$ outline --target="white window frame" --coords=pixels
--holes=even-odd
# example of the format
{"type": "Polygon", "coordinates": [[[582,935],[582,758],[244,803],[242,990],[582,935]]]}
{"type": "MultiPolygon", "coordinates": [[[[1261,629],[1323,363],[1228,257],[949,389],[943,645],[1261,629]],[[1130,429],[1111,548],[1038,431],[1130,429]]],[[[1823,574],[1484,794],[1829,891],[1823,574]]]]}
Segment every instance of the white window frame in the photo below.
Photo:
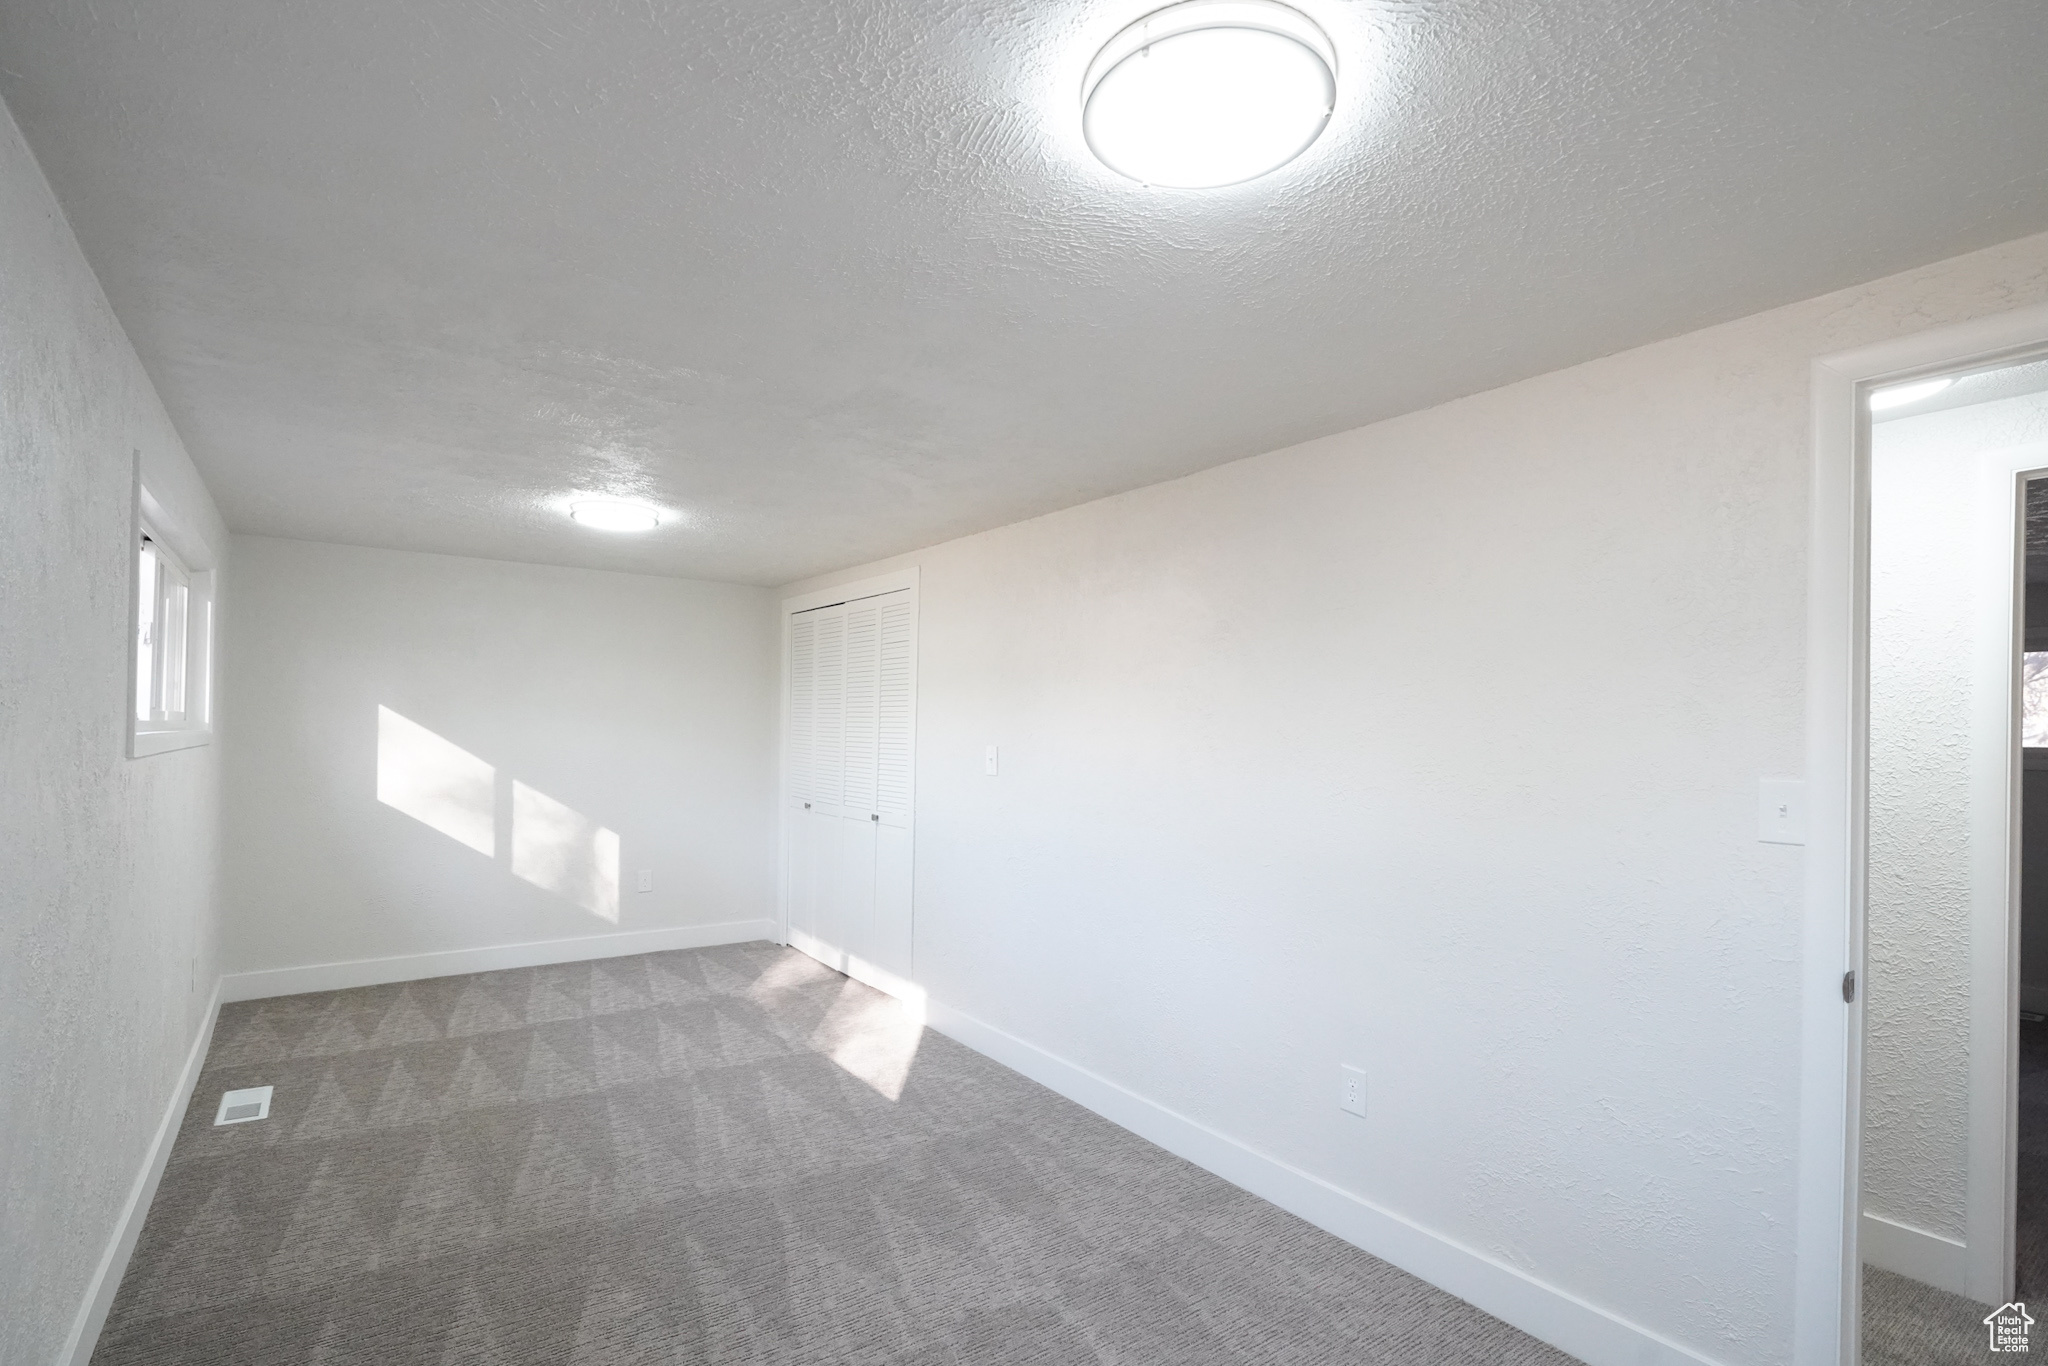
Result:
{"type": "MultiPolygon", "coordinates": [[[[124,713],[128,719],[129,757],[134,759],[210,744],[213,735],[215,604],[215,563],[206,546],[179,526],[138,477],[134,529],[129,548],[131,584],[128,611],[129,666],[125,677],[124,713]],[[151,679],[144,681],[143,554],[145,544],[184,581],[183,619],[175,658],[167,668],[161,656],[151,654],[151,679]],[[167,687],[181,706],[163,707],[167,687]],[[148,717],[142,714],[145,694],[151,703],[148,717]]],[[[160,642],[163,609],[172,601],[161,575],[152,586],[152,619],[160,642]]]]}

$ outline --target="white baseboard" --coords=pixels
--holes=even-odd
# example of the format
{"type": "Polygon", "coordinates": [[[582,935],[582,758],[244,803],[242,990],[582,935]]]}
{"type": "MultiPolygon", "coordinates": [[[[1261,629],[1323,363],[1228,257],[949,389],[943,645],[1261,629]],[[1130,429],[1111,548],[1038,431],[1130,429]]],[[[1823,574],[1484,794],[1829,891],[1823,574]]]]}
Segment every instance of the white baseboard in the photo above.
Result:
{"type": "Polygon", "coordinates": [[[179,1127],[203,1065],[222,1001],[222,985],[218,983],[154,1137],[146,1150],[143,1165],[118,1216],[113,1235],[92,1278],[66,1344],[58,1358],[59,1366],[88,1366],[166,1166],[179,1127]]]}
{"type": "Polygon", "coordinates": [[[478,948],[260,970],[230,974],[223,979],[223,1001],[234,1002],[472,973],[778,938],[779,924],[765,918],[710,924],[635,931],[478,948]]]}
{"type": "Polygon", "coordinates": [[[222,1003],[499,969],[779,938],[778,922],[759,919],[378,959],[231,974],[220,979],[165,1112],[115,1226],[114,1233],[94,1275],[59,1360],[59,1366],[88,1366],[169,1158],[179,1126],[203,1066],[222,1003]]]}
{"type": "MultiPolygon", "coordinates": [[[[1593,1366],[1715,1366],[1711,1359],[1250,1147],[1034,1045],[935,1000],[925,1004],[929,1025],[1120,1126],[1593,1366]]],[[[172,1142],[199,1074],[221,1003],[440,976],[781,937],[779,924],[765,919],[241,973],[223,977],[73,1328],[59,1366],[87,1366],[171,1150],[172,1142]]],[[[1960,1285],[1963,1245],[1866,1214],[1861,1227],[1866,1260],[1941,1288],[1955,1288],[1937,1277],[1951,1261],[1960,1285]],[[1883,1246],[1915,1248],[1897,1266],[1880,1259],[1883,1246]]]]}
{"type": "Polygon", "coordinates": [[[898,999],[917,1021],[923,1023],[927,997],[924,990],[911,980],[878,965],[835,948],[801,930],[791,928],[783,942],[835,970],[898,999]]]}
{"type": "Polygon", "coordinates": [[[1860,1215],[1860,1250],[1863,1262],[1957,1295],[1969,1297],[1967,1248],[1964,1242],[1865,1212],[1860,1215]]]}
{"type": "Polygon", "coordinates": [[[926,1006],[930,1026],[1173,1153],[1593,1366],[1713,1366],[1712,1359],[1412,1222],[1183,1116],[1081,1067],[933,999],[926,1006]]]}

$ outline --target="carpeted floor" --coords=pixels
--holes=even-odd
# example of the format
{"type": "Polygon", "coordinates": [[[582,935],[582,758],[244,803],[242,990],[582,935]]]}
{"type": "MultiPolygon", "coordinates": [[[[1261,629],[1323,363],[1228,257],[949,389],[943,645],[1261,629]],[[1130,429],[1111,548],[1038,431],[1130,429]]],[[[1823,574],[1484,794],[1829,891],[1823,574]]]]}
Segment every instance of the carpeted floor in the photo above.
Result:
{"type": "Polygon", "coordinates": [[[2019,1026],[2020,1050],[2017,1084],[2016,1233],[2016,1297],[2024,1302],[2048,1304],[2048,1021],[2022,1019],[2019,1026]]]}
{"type": "Polygon", "coordinates": [[[602,1366],[1076,1363],[1386,1363],[1390,1366],[1567,1364],[1566,1356],[1163,1152],[941,1036],[910,1027],[892,1002],[788,950],[758,943],[229,1005],[93,1362],[98,1366],[407,1366],[602,1366]],[[271,1118],[228,1128],[211,1124],[224,1089],[275,1085],[271,1118]]]}
{"type": "MultiPolygon", "coordinates": [[[[1950,1366],[2004,1359],[1988,1350],[1988,1333],[1981,1320],[1992,1308],[1888,1272],[1865,1267],[1863,1291],[1863,1345],[1865,1366],[1950,1366]]],[[[2048,1303],[2048,1022],[2022,1020],[2019,1030],[2016,1221],[2016,1300],[2037,1305],[2048,1303]]],[[[2033,1329],[2048,1344],[2048,1326],[2033,1329]]]]}
{"type": "Polygon", "coordinates": [[[1988,1351],[1988,1329],[1981,1321],[1991,1308],[1899,1275],[1868,1266],[1864,1268],[1862,1312],[1862,1366],[1977,1366],[2004,1358],[1988,1351]]]}

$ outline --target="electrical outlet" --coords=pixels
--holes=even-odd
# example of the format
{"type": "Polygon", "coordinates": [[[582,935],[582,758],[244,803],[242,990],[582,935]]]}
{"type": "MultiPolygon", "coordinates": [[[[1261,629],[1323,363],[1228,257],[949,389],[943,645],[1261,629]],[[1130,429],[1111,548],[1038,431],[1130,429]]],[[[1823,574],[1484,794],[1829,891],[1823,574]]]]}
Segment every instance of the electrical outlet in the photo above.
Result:
{"type": "Polygon", "coordinates": [[[637,876],[637,890],[642,893],[653,892],[653,874],[651,869],[640,869],[637,876]]]}
{"type": "Polygon", "coordinates": [[[1341,1110],[1361,1118],[1366,1117],[1367,1092],[1367,1075],[1360,1069],[1350,1065],[1341,1065],[1340,1070],[1340,1082],[1339,1103],[1341,1110]]]}

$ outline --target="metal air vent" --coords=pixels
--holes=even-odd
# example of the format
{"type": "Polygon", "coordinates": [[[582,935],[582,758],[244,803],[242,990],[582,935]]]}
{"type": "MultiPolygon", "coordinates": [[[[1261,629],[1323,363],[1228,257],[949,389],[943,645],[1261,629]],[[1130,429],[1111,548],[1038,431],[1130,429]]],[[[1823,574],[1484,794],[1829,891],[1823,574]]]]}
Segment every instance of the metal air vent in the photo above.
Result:
{"type": "Polygon", "coordinates": [[[222,1096],[215,1121],[216,1126],[249,1122],[268,1118],[274,1087],[263,1086],[228,1091],[222,1096]]]}

